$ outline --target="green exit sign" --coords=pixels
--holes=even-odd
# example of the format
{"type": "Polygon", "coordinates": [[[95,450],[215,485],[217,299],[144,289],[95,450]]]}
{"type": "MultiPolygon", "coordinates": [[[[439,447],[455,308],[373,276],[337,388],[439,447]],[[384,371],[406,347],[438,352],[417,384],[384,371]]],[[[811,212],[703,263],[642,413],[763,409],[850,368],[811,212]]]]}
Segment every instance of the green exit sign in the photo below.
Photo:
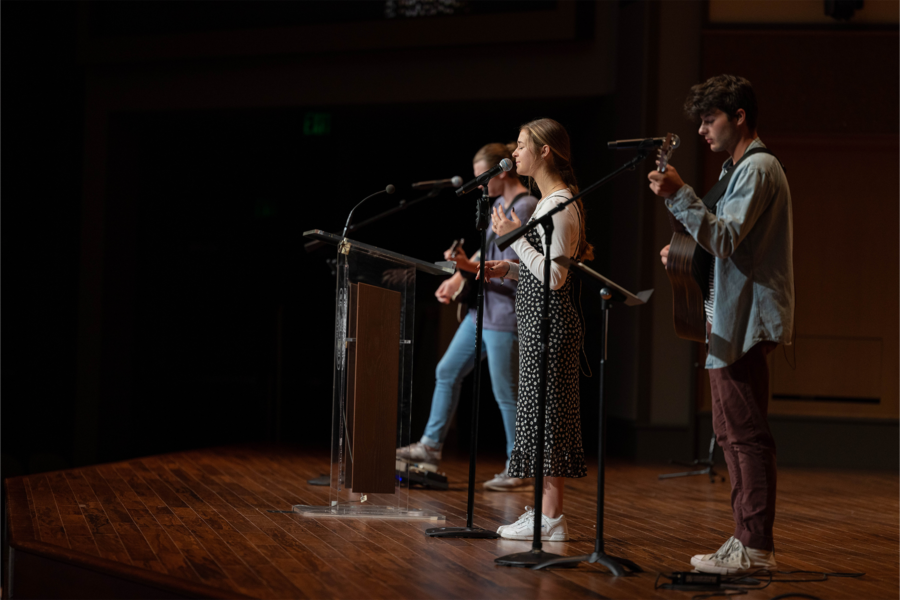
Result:
{"type": "Polygon", "coordinates": [[[305,115],[303,129],[304,135],[309,135],[314,136],[330,134],[331,124],[331,115],[328,113],[322,113],[310,112],[305,115]]]}

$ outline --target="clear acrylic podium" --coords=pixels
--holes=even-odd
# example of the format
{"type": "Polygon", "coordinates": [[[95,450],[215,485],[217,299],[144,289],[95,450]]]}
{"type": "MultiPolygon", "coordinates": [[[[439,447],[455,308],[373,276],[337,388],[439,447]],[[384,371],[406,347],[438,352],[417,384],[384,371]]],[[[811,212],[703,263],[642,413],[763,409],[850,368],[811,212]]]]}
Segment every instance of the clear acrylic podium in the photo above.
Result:
{"type": "Polygon", "coordinates": [[[454,270],[347,239],[319,230],[304,231],[304,236],[338,246],[333,380],[332,443],[329,506],[293,505],[293,511],[308,516],[361,517],[445,520],[443,515],[409,506],[407,464],[395,460],[396,448],[409,445],[411,408],[415,285],[416,271],[437,275],[452,275],[454,270]]]}

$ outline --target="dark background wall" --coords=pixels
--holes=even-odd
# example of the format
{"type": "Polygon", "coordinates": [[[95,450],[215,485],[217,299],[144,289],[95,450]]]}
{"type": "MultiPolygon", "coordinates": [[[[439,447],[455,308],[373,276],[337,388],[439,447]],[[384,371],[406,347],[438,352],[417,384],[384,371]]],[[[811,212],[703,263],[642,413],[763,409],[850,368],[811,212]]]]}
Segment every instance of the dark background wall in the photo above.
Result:
{"type": "MultiPolygon", "coordinates": [[[[848,131],[878,137],[893,165],[885,190],[860,183],[880,221],[891,223],[879,244],[864,251],[874,277],[886,280],[881,314],[859,325],[868,340],[880,323],[886,364],[896,363],[897,255],[896,121],[897,77],[860,78],[860,64],[897,74],[897,24],[825,24],[739,23],[710,20],[719,3],[532,3],[522,12],[509,12],[510,3],[484,3],[459,16],[386,20],[367,3],[349,3],[339,16],[317,3],[227,3],[228,10],[209,12],[207,3],[4,3],[2,20],[3,132],[2,472],[6,476],[190,448],[257,440],[296,442],[327,449],[334,281],[326,264],[329,252],[305,253],[301,232],[314,227],[337,231],[351,205],[389,182],[398,186],[398,196],[375,199],[359,216],[371,215],[413,195],[410,181],[470,175],[472,154],[485,142],[514,140],[519,124],[544,115],[561,121],[572,135],[576,170],[583,185],[600,177],[624,159],[605,150],[606,140],[676,131],[686,142],[675,163],[693,181],[709,180],[718,157],[705,156],[679,109],[688,86],[723,69],[747,74],[772,112],[768,134],[802,150],[813,135],[840,149],[848,131]],[[809,70],[810,53],[793,41],[810,35],[844,50],[827,65],[809,70]],[[737,32],[749,38],[730,53],[720,51],[737,32]],[[893,118],[870,119],[873,99],[893,118]],[[772,36],[782,36],[782,50],[772,51],[772,36]]],[[[650,307],[614,312],[612,321],[611,454],[638,459],[691,458],[707,435],[702,376],[693,367],[699,349],[671,334],[667,282],[656,257],[668,238],[664,213],[643,184],[648,164],[600,192],[587,203],[591,240],[599,249],[596,267],[632,289],[657,289],[650,307]]],[[[885,370],[878,388],[880,410],[813,401],[787,411],[779,437],[781,463],[896,467],[897,371],[885,370]],[[854,440],[855,454],[818,453],[836,437],[854,440]]],[[[445,194],[358,234],[360,240],[434,261],[453,237],[473,238],[471,202],[445,194]]],[[[422,277],[417,292],[413,436],[420,434],[429,405],[435,365],[454,330],[453,315],[432,299],[439,281],[422,277]]],[[[480,447],[500,454],[499,416],[485,384],[480,447]]],[[[596,379],[582,380],[584,423],[596,423],[596,379]]],[[[811,167],[789,173],[796,198],[814,184],[811,167]]],[[[597,366],[596,317],[588,321],[587,357],[597,366]]],[[[844,336],[840,319],[799,334],[844,336]]],[[[468,423],[469,386],[465,385],[458,422],[468,423]]],[[[466,448],[466,427],[457,428],[450,444],[466,448]]],[[[804,285],[812,296],[825,283],[813,276],[804,285]]],[[[594,431],[585,426],[585,447],[593,449],[594,431]]],[[[596,313],[597,303],[585,294],[584,309],[596,313]]]]}

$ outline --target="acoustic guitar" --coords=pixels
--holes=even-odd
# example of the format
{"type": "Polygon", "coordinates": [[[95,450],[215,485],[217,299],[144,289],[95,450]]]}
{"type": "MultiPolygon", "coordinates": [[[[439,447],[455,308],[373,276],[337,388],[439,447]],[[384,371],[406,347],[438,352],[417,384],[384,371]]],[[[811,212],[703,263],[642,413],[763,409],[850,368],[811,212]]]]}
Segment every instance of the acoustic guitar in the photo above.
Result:
{"type": "MultiPolygon", "coordinates": [[[[681,338],[699,342],[706,342],[706,319],[704,303],[709,294],[709,285],[710,271],[713,257],[699,246],[693,238],[671,212],[667,211],[673,232],[666,267],[666,271],[673,289],[673,320],[676,333],[681,338]]],[[[677,135],[669,133],[659,151],[658,172],[665,172],[672,153],[680,141],[677,135]]]]}

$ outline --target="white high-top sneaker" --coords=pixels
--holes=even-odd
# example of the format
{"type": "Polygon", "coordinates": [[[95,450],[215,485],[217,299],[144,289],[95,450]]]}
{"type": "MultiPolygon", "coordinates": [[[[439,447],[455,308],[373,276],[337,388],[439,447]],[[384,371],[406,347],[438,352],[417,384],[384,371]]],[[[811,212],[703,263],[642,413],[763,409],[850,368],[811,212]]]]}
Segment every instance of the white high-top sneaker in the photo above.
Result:
{"type": "Polygon", "coordinates": [[[730,575],[750,573],[762,569],[775,570],[777,566],[774,555],[774,551],[767,551],[756,549],[746,548],[739,540],[732,536],[714,554],[696,555],[692,557],[691,562],[695,569],[702,572],[730,575]]]}

